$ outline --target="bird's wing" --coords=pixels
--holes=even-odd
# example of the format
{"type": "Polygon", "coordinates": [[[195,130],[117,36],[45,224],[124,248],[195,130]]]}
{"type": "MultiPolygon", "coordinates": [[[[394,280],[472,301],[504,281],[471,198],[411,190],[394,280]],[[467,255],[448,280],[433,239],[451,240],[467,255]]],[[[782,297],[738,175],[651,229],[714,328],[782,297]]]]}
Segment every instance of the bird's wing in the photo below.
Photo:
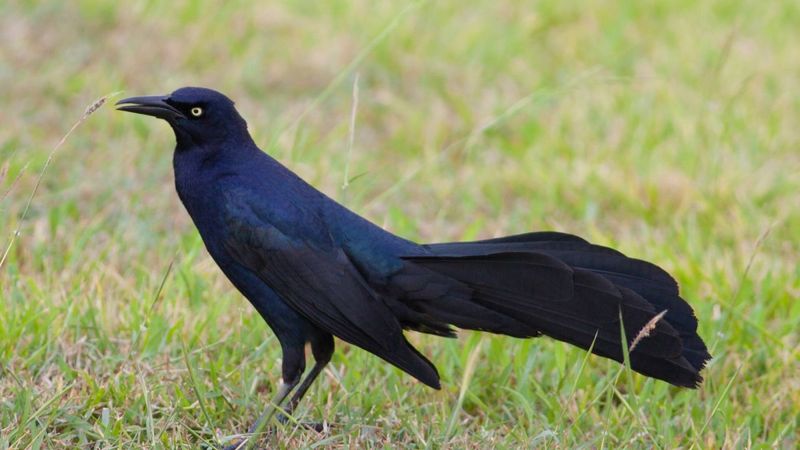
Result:
{"type": "Polygon", "coordinates": [[[330,242],[316,242],[285,232],[266,220],[257,208],[245,201],[231,201],[227,206],[225,248],[234,259],[255,273],[274,290],[294,309],[318,327],[340,338],[375,354],[435,388],[439,388],[439,379],[435,368],[405,340],[401,326],[381,297],[366,282],[343,249],[330,242]]]}

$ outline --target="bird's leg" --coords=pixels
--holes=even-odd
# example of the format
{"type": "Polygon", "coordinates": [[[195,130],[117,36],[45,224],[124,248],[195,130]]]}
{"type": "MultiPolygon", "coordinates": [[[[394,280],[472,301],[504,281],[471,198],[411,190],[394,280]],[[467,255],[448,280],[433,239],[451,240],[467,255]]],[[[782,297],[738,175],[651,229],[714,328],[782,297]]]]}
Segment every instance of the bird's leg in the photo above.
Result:
{"type": "Polygon", "coordinates": [[[249,429],[249,434],[255,434],[259,432],[267,425],[291,391],[299,382],[305,367],[305,355],[304,342],[297,345],[283,345],[282,381],[273,399],[266,407],[262,413],[249,429]]]}
{"type": "MultiPolygon", "coordinates": [[[[330,360],[334,350],[334,342],[331,334],[320,334],[310,339],[312,353],[315,359],[315,364],[300,384],[300,380],[305,367],[304,345],[283,345],[283,362],[282,371],[283,379],[273,399],[256,421],[250,428],[249,433],[254,434],[260,433],[263,428],[268,425],[273,416],[278,412],[278,419],[282,424],[287,422],[287,415],[292,412],[312,384],[330,360]],[[281,410],[281,405],[289,394],[299,383],[300,385],[289,401],[284,411],[281,410]]],[[[254,444],[255,440],[251,438],[225,448],[227,450],[248,448],[254,444]]],[[[323,423],[311,423],[302,425],[318,431],[323,431],[323,423]]]]}
{"type": "Polygon", "coordinates": [[[291,414],[299,403],[311,385],[322,371],[329,361],[317,361],[310,371],[306,376],[303,381],[293,395],[285,409],[284,407],[286,413],[291,414]]]}
{"type": "MultiPolygon", "coordinates": [[[[291,398],[285,409],[285,413],[281,413],[278,417],[278,420],[285,424],[288,420],[288,414],[290,416],[310,387],[329,362],[334,351],[334,343],[332,335],[328,334],[319,336],[311,341],[312,353],[315,359],[315,364],[294,393],[291,398]]],[[[304,425],[319,432],[323,431],[324,425],[321,423],[309,423],[304,425]]]]}

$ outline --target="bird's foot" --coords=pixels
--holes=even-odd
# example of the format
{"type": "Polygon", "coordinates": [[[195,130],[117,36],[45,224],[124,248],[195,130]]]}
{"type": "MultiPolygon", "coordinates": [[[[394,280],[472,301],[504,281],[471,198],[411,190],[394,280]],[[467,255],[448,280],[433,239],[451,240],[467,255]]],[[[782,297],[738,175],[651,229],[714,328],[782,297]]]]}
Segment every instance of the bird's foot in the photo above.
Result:
{"type": "Polygon", "coordinates": [[[273,436],[277,431],[277,426],[272,424],[255,433],[252,429],[246,434],[239,435],[231,440],[229,444],[220,446],[220,450],[243,450],[247,449],[256,450],[264,450],[271,448],[266,444],[267,440],[259,443],[263,438],[267,438],[273,436]],[[253,444],[249,444],[250,440],[254,440],[253,444]]]}
{"type": "Polygon", "coordinates": [[[248,439],[238,439],[229,445],[222,447],[222,450],[242,450],[246,448],[248,439]]]}
{"type": "MultiPolygon", "coordinates": [[[[327,422],[299,421],[290,418],[286,415],[281,413],[276,418],[282,427],[289,427],[310,430],[319,433],[326,433],[330,431],[333,426],[333,424],[327,422]]],[[[256,435],[244,438],[234,440],[233,442],[226,446],[221,447],[221,450],[244,450],[247,446],[248,439],[258,438],[260,436],[270,435],[276,433],[278,427],[274,424],[266,427],[256,435]]],[[[251,447],[256,450],[262,447],[251,447]]]]}
{"type": "Polygon", "coordinates": [[[298,428],[302,428],[314,431],[318,433],[323,433],[329,431],[331,427],[331,424],[327,422],[301,421],[297,421],[291,418],[285,414],[279,414],[277,419],[282,425],[287,426],[297,426],[298,428]]]}

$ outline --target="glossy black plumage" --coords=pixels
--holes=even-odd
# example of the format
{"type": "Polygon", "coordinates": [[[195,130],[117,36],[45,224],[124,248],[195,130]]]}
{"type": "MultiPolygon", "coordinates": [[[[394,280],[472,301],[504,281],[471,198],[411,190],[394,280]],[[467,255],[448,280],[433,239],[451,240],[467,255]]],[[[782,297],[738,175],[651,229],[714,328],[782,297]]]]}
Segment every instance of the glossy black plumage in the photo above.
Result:
{"type": "Polygon", "coordinates": [[[204,88],[183,88],[167,96],[130,98],[122,101],[122,109],[163,118],[174,128],[177,144],[174,155],[176,189],[211,255],[233,284],[247,297],[274,331],[284,351],[283,375],[288,391],[298,384],[305,367],[304,345],[310,342],[317,365],[292,398],[288,410],[296,404],[333,352],[332,335],[360,347],[388,361],[428,385],[439,388],[439,377],[434,366],[405,340],[404,329],[452,337],[453,327],[480,330],[523,338],[544,334],[621,362],[624,344],[620,338],[620,316],[629,342],[660,310],[669,312],[630,354],[633,370],[680,386],[695,387],[703,380],[699,373],[710,356],[697,332],[697,321],[690,306],[679,296],[677,283],[664,271],[651,263],[629,258],[614,250],[593,245],[578,237],[554,232],[540,232],[474,242],[419,245],[391,234],[334,202],[257,148],[231,101],[221,94],[204,88]]]}

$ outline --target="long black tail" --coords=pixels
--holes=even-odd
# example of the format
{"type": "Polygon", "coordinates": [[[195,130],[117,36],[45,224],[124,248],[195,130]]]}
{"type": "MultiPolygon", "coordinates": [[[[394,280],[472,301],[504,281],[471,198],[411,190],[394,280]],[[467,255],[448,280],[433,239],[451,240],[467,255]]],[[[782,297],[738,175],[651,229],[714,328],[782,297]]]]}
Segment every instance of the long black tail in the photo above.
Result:
{"type": "Polygon", "coordinates": [[[710,357],[705,344],[697,334],[697,320],[692,309],[679,295],[677,283],[663,270],[648,262],[629,258],[615,250],[594,245],[576,236],[552,232],[540,232],[475,242],[431,244],[425,246],[431,253],[427,256],[405,258],[416,268],[441,278],[439,282],[428,282],[415,298],[425,299],[413,305],[419,330],[444,334],[442,324],[522,337],[544,334],[618,361],[623,361],[620,322],[621,317],[628,346],[645,326],[660,312],[667,311],[648,336],[638,342],[630,353],[631,368],[637,372],[683,387],[696,387],[703,381],[699,373],[710,357]],[[444,279],[455,282],[462,288],[435,289],[444,279]]]}

